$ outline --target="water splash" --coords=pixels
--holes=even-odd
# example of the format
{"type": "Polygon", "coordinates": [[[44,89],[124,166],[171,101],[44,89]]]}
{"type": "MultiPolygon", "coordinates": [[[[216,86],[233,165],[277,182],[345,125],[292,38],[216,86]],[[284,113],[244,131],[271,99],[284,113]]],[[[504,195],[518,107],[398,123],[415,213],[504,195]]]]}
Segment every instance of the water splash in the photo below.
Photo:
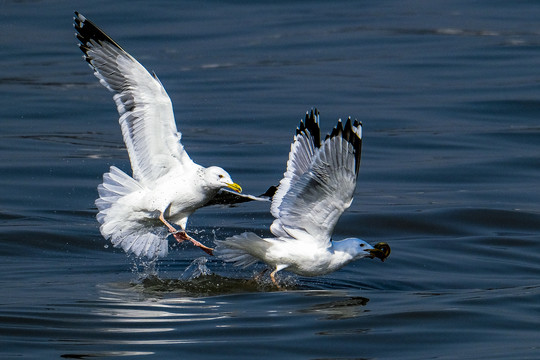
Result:
{"type": "Polygon", "coordinates": [[[147,278],[156,277],[158,276],[157,259],[148,259],[141,257],[129,256],[133,259],[132,268],[132,273],[136,276],[138,280],[143,280],[147,278]]]}
{"type": "Polygon", "coordinates": [[[201,276],[207,276],[212,275],[212,271],[206,266],[207,261],[208,261],[206,257],[200,257],[194,260],[193,260],[191,264],[186,268],[179,278],[179,280],[190,281],[198,278],[201,276]]]}

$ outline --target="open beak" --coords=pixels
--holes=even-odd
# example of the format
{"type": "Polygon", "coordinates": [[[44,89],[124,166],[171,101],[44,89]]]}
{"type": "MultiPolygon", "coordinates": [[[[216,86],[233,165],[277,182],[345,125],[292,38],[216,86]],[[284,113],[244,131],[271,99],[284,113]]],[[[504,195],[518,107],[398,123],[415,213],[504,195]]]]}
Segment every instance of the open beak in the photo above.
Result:
{"type": "Polygon", "coordinates": [[[381,242],[376,244],[375,244],[373,249],[367,249],[371,256],[371,258],[378,258],[382,261],[384,262],[386,258],[390,255],[391,250],[389,245],[387,243],[381,242]]]}
{"type": "Polygon", "coordinates": [[[243,192],[242,191],[242,190],[241,186],[236,183],[229,183],[231,184],[227,184],[227,187],[239,193],[243,192]]]}

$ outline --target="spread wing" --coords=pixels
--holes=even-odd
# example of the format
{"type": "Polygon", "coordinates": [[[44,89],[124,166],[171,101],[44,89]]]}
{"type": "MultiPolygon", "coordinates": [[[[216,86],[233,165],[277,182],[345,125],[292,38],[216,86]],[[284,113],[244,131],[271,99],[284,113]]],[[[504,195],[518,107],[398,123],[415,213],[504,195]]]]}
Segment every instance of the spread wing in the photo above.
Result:
{"type": "Polygon", "coordinates": [[[308,239],[319,242],[323,246],[329,246],[333,230],[340,216],[352,203],[360,162],[362,138],[362,125],[357,121],[353,121],[349,118],[344,126],[340,119],[331,134],[320,144],[320,132],[318,124],[319,116],[315,109],[300,125],[292,145],[286,172],[273,199],[271,211],[276,219],[271,226],[272,233],[279,237],[299,239],[308,239]]]}
{"type": "Polygon", "coordinates": [[[181,135],[176,128],[171,100],[156,75],[152,75],[136,60],[100,29],[78,12],[75,12],[74,24],[84,57],[91,67],[102,85],[114,93],[113,98],[120,116],[119,121],[130,159],[134,178],[143,183],[153,181],[169,171],[170,167],[181,166],[189,166],[193,164],[180,142],[181,135]]]}
{"type": "Polygon", "coordinates": [[[305,120],[300,122],[292,143],[286,170],[276,192],[273,197],[271,208],[272,215],[277,219],[280,217],[280,209],[284,196],[288,193],[291,188],[292,184],[296,183],[302,175],[308,171],[311,165],[315,153],[321,145],[319,121],[319,112],[315,109],[306,114],[305,120]]]}

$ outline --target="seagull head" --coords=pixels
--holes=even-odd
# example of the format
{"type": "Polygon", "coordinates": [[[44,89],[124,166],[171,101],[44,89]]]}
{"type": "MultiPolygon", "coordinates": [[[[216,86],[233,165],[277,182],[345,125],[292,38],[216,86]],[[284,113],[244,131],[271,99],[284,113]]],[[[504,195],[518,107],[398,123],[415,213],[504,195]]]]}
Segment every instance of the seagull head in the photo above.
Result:
{"type": "Polygon", "coordinates": [[[223,169],[219,167],[213,166],[205,169],[205,178],[209,187],[217,189],[228,188],[239,193],[243,192],[241,186],[233,181],[228,173],[223,169]]]}
{"type": "Polygon", "coordinates": [[[390,255],[390,246],[386,243],[380,242],[374,245],[372,245],[363,240],[356,238],[350,238],[342,241],[335,242],[334,245],[338,245],[339,247],[344,249],[354,257],[353,260],[355,260],[366,257],[371,258],[377,258],[383,261],[390,255]]]}

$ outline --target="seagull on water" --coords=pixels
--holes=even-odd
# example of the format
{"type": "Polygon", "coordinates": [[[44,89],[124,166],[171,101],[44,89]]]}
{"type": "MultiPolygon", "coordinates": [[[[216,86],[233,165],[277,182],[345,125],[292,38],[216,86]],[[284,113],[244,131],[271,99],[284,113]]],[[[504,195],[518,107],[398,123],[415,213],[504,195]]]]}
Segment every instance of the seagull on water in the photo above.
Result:
{"type": "Polygon", "coordinates": [[[242,189],[223,168],[214,166],[204,167],[193,162],[180,142],[181,134],[176,127],[171,100],[156,75],[148,72],[141,64],[94,24],[79,13],[75,12],[74,25],[84,58],[88,63],[101,84],[111,91],[119,114],[119,121],[133,172],[133,178],[113,165],[103,176],[103,183],[98,186],[99,197],[95,202],[99,211],[97,215],[101,234],[114,245],[138,256],[153,259],[166,256],[168,249],[167,236],[171,233],[179,243],[187,239],[211,255],[213,251],[185,233],[188,218],[192,213],[209,202],[223,189],[227,188],[239,193],[242,189]],[[177,230],[172,224],[178,225],[181,230],[177,230]]]}
{"type": "Polygon", "coordinates": [[[225,239],[216,241],[215,253],[220,258],[235,265],[247,267],[260,260],[271,266],[273,270],[270,275],[274,284],[279,287],[275,277],[277,271],[286,270],[304,276],[317,276],[336,271],[352,261],[362,258],[378,258],[384,261],[390,253],[390,246],[385,243],[370,244],[358,238],[349,238],[339,241],[333,241],[331,237],[335,226],[341,215],[352,203],[360,162],[362,139],[362,124],[356,120],[348,119],[344,126],[340,119],[331,133],[321,142],[319,123],[319,113],[316,109],[306,114],[305,120],[301,121],[291,146],[287,168],[272,201],[271,212],[275,219],[270,228],[274,238],[262,238],[253,233],[248,232],[225,239]]]}

